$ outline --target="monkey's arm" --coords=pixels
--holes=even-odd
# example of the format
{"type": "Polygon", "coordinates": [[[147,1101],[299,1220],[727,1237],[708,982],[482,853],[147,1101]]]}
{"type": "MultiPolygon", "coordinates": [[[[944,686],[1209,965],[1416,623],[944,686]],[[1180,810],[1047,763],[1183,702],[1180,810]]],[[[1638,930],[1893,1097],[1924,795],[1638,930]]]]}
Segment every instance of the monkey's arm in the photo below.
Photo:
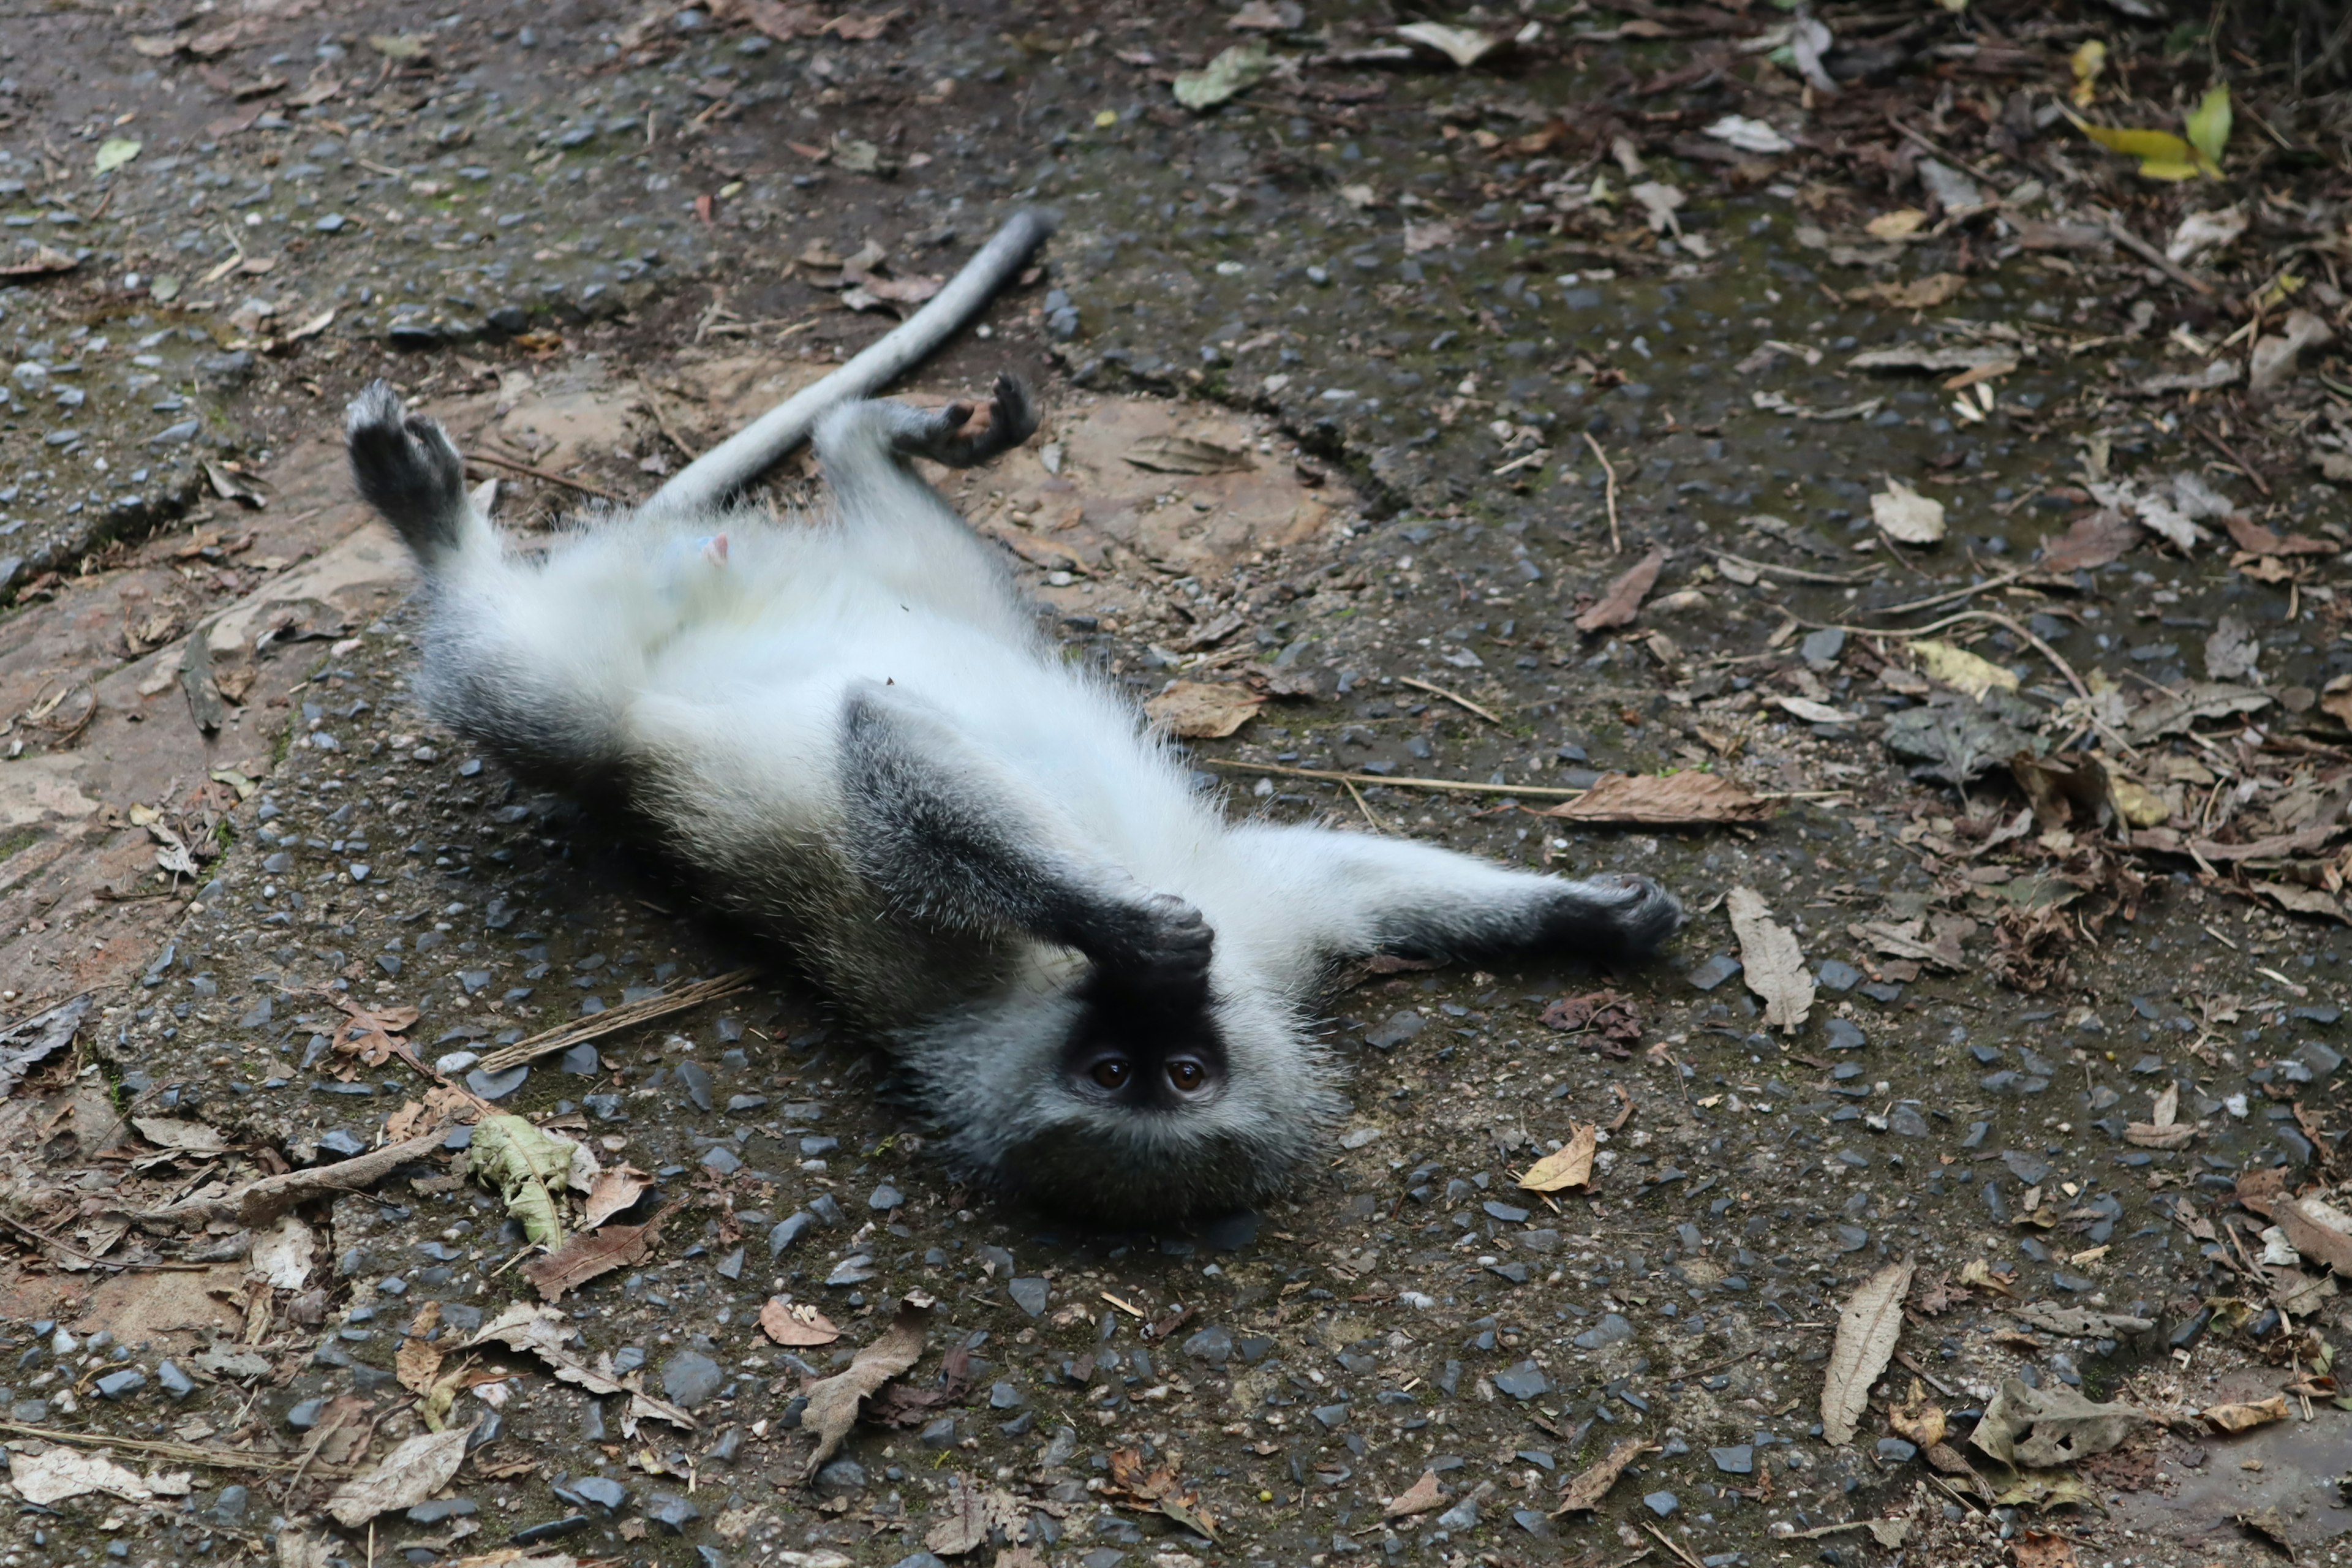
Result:
{"type": "Polygon", "coordinates": [[[1644,877],[1612,875],[1573,880],[1515,870],[1430,845],[1327,829],[1258,826],[1235,832],[1244,855],[1285,893],[1283,911],[1301,959],[1352,958],[1381,953],[1433,960],[1465,959],[1517,953],[1555,953],[1606,962],[1645,958],[1678,928],[1684,916],[1678,902],[1663,887],[1644,877]]]}
{"type": "Polygon", "coordinates": [[[988,932],[1021,932],[1075,949],[1094,961],[1107,979],[1131,989],[1169,996],[1199,994],[1205,986],[1213,937],[1199,911],[1181,900],[1151,892],[1098,852],[1080,830],[940,713],[888,688],[867,682],[853,689],[844,704],[841,724],[847,850],[857,868],[904,913],[952,929],[988,932]]]}

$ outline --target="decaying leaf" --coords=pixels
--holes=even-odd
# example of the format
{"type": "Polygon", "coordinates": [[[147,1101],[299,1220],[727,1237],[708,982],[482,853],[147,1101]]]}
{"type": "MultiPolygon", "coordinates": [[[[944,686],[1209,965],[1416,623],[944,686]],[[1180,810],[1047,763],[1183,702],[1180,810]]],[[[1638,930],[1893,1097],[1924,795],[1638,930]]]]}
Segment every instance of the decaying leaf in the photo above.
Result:
{"type": "Polygon", "coordinates": [[[1208,475],[1245,470],[1255,466],[1244,452],[1191,437],[1164,434],[1147,437],[1138,441],[1123,454],[1124,460],[1133,466],[1153,471],[1191,475],[1208,475]]]}
{"type": "Polygon", "coordinates": [[[1261,39],[1255,39],[1223,49],[1203,69],[1178,73],[1171,88],[1178,103],[1197,111],[1205,110],[1226,101],[1263,79],[1274,69],[1275,60],[1266,44],[1261,39]]]}
{"type": "Polygon", "coordinates": [[[2078,1563],[2072,1540],[2055,1533],[2039,1531],[2024,1531],[2011,1543],[2016,1568],[2077,1568],[2078,1563]]]}
{"type": "Polygon", "coordinates": [[[2238,548],[2251,554],[2261,556],[2322,555],[2338,552],[2344,547],[2327,540],[2303,535],[2281,535],[2257,522],[2242,512],[2231,511],[2224,517],[2224,525],[2238,548]]]}
{"type": "Polygon", "coordinates": [[[70,1044],[93,1003],[88,993],[0,1028],[0,1099],[5,1099],[31,1069],[70,1044]]]}
{"type": "Polygon", "coordinates": [[[803,1479],[811,1479],[837,1450],[854,1428],[862,1402],[887,1383],[911,1368],[922,1355],[934,1301],[919,1290],[904,1296],[889,1326],[872,1342],[861,1348],[845,1371],[809,1384],[802,1425],[814,1438],[814,1447],[803,1468],[803,1479]]]}
{"type": "Polygon", "coordinates": [[[464,1459],[471,1427],[420,1434],[401,1443],[371,1469],[344,1483],[327,1500],[326,1511],[346,1528],[356,1529],[383,1512],[410,1508],[427,1500],[453,1479],[464,1459]]]}
{"type": "Polygon", "coordinates": [[[1837,1447],[1851,1442],[1866,1406],[1870,1389],[1890,1361],[1902,1326],[1902,1303],[1910,1288],[1916,1267],[1908,1260],[1886,1266],[1859,1286],[1842,1310],[1825,1373],[1820,1406],[1825,1440],[1837,1447]]]}
{"type": "Polygon", "coordinates": [[[1636,617],[1643,601],[1658,580],[1666,556],[1662,547],[1654,547],[1641,561],[1612,581],[1603,596],[1576,618],[1577,630],[1589,634],[1600,630],[1631,624],[1636,617]]]}
{"type": "Polygon", "coordinates": [[[2021,751],[2032,750],[2031,731],[2040,719],[2021,699],[1995,688],[1975,701],[1957,693],[1939,693],[1925,702],[1888,716],[1882,734],[1886,745],[1899,755],[1919,760],[1923,765],[1917,772],[1961,785],[2021,751]]]}
{"type": "Polygon", "coordinates": [[[1883,532],[1898,542],[1929,545],[1941,540],[1946,532],[1945,508],[1941,502],[1921,495],[1899,479],[1889,479],[1887,490],[1871,496],[1873,517],[1883,532]]]}
{"type": "Polygon", "coordinates": [[[401,1386],[419,1394],[428,1394],[438,1379],[445,1352],[429,1338],[440,1325],[441,1303],[428,1300],[409,1323],[395,1352],[395,1375],[401,1386]]]}
{"type": "Polygon", "coordinates": [[[1962,647],[1936,639],[1920,638],[1910,644],[1924,674],[1978,700],[1995,688],[2014,692],[2020,687],[2020,678],[2011,670],[1962,647]]]}
{"type": "Polygon", "coordinates": [[[959,1472],[949,1478],[949,1495],[945,1507],[926,1535],[925,1543],[930,1552],[941,1557],[963,1556],[985,1544],[994,1530],[1004,1529],[1009,1541],[1016,1544],[1026,1535],[1026,1510],[1011,1494],[1000,1489],[986,1489],[959,1472]]]}
{"type": "Polygon", "coordinates": [[[1933,1401],[1918,1380],[1911,1380],[1907,1397],[1889,1406],[1889,1425],[1893,1433],[1924,1449],[1941,1444],[1947,1430],[1946,1412],[1933,1401]]]}
{"type": "Polygon", "coordinates": [[[653,1183],[649,1174],[625,1163],[599,1171],[583,1200],[581,1225],[583,1229],[594,1230],[614,1215],[633,1206],[653,1183]]]}
{"type": "Polygon", "coordinates": [[[1172,735],[1185,739],[1221,739],[1234,734],[1253,717],[1266,700],[1241,685],[1179,680],[1144,704],[1151,720],[1172,735]]]}
{"type": "Polygon", "coordinates": [[[2088,1482],[2067,1471],[2025,1469],[2010,1476],[1992,1500],[1999,1506],[2019,1507],[2031,1506],[2041,1511],[2062,1506],[2098,1508],[2097,1492],[2088,1482]]]}
{"type": "Polygon", "coordinates": [[[1569,1481],[1563,1489],[1560,1505],[1554,1512],[1555,1516],[1596,1509],[1631,1462],[1646,1449],[1641,1438],[1628,1438],[1614,1445],[1598,1462],[1569,1481]]]}
{"type": "Polygon", "coordinates": [[[1724,904],[1739,947],[1745,983],[1766,1005],[1765,1025],[1792,1033],[1807,1020],[1815,993],[1814,984],[1795,935],[1771,919],[1764,900],[1751,889],[1736,887],[1727,894],[1724,904]]]}
{"type": "Polygon", "coordinates": [[[217,1130],[206,1124],[168,1117],[137,1116],[131,1119],[132,1126],[151,1142],[162,1148],[182,1153],[209,1155],[225,1152],[229,1147],[226,1136],[217,1130]]]}
{"type": "Polygon", "coordinates": [[[2104,565],[2120,558],[2137,545],[2142,532],[2141,526],[2114,508],[2103,508],[2077,518],[2063,536],[2048,544],[2040,562],[2044,571],[2066,574],[2104,565]]]}
{"type": "Polygon", "coordinates": [[[539,1358],[559,1381],[572,1384],[596,1395],[625,1392],[632,1396],[627,1418],[658,1418],[687,1430],[696,1430],[699,1424],[686,1411],[637,1389],[606,1369],[589,1366],[562,1348],[569,1331],[564,1312],[551,1306],[514,1303],[467,1341],[467,1349],[496,1342],[539,1358]]]}
{"type": "Polygon", "coordinates": [[[1999,1461],[2018,1468],[2044,1468],[2069,1464],[2117,1447],[2147,1415],[2133,1406],[2120,1403],[2096,1404],[2067,1385],[2035,1390],[2013,1376],[2005,1380],[1969,1438],[1972,1445],[1999,1461]]]}
{"type": "Polygon", "coordinates": [[[113,1462],[105,1453],[89,1453],[59,1444],[38,1455],[12,1455],[8,1479],[23,1501],[41,1507],[92,1492],[101,1492],[132,1501],[146,1501],[153,1495],[151,1488],[135,1473],[113,1462]]]}
{"type": "Polygon", "coordinates": [[[772,1298],[762,1308],[759,1320],[761,1329],[777,1344],[797,1348],[815,1347],[832,1343],[839,1339],[842,1331],[811,1303],[793,1303],[782,1297],[772,1298]]]}
{"type": "Polygon", "coordinates": [[[1610,988],[1580,994],[1564,996],[1548,1005],[1539,1019],[1546,1027],[1580,1036],[1586,1046],[1619,1059],[1625,1059],[1641,1037],[1641,1019],[1632,999],[1610,988]]]}
{"type": "Polygon", "coordinates": [[[2193,682],[2177,693],[2161,692],[2132,715],[2127,737],[2136,746],[2171,733],[2187,731],[2195,722],[2256,711],[2270,705],[2272,699],[2267,692],[2226,683],[2193,682]]]}
{"type": "Polygon", "coordinates": [[[2049,1332],[2073,1337],[2120,1338],[2147,1332],[2157,1325],[2154,1320],[2063,1305],[2051,1301],[2036,1301],[2015,1310],[2015,1316],[2028,1324],[2049,1332]]]}
{"type": "Polygon", "coordinates": [[[503,1114],[483,1117],[475,1129],[468,1164],[473,1174],[488,1179],[499,1189],[509,1211],[530,1240],[551,1249],[561,1244],[564,1232],[555,1196],[564,1189],[572,1168],[573,1144],[551,1137],[520,1115],[503,1114]]]}
{"type": "Polygon", "coordinates": [[[1479,31],[1425,20],[1394,27],[1394,34],[1435,51],[1464,69],[1472,67],[1496,48],[1502,39],[1479,31]]]}
{"type": "Polygon", "coordinates": [[[47,245],[36,245],[31,255],[0,264],[0,279],[21,279],[47,276],[74,270],[79,264],[79,259],[70,254],[47,245]]]}
{"type": "Polygon", "coordinates": [[[272,1225],[257,1232],[248,1248],[247,1258],[250,1275],[279,1289],[299,1290],[308,1286],[319,1248],[319,1237],[310,1226],[298,1215],[281,1215],[272,1225]]]}
{"type": "Polygon", "coordinates": [[[2283,1394],[2258,1402],[2224,1404],[2204,1407],[2199,1416],[2210,1429],[2218,1434],[2239,1433],[2271,1422],[2286,1420],[2290,1413],[2288,1398],[2283,1394]]]}
{"type": "Polygon", "coordinates": [[[2196,1126],[2178,1123],[2179,1085],[2175,1083],[2168,1086],[2153,1101],[2150,1119],[2147,1123],[2128,1123],[2125,1135],[2126,1141],[2137,1146],[2169,1150],[2184,1147],[2196,1136],[2196,1126]]]}
{"type": "Polygon", "coordinates": [[[1570,1134],[1561,1149],[1535,1163],[1518,1180],[1519,1187],[1538,1192],[1555,1192],[1590,1184],[1599,1131],[1597,1124],[1573,1124],[1570,1134]]]}
{"type": "Polygon", "coordinates": [[[2352,1279],[2352,1215],[2315,1197],[2290,1197],[2283,1195],[2273,1203],[2272,1214],[2291,1244],[2307,1262],[2324,1264],[2347,1279],[2352,1279]]]}
{"type": "Polygon", "coordinates": [[[1382,1517],[1391,1520],[1413,1516],[1441,1508],[1447,1500],[1434,1470],[1425,1470],[1407,1490],[1385,1503],[1382,1517]]]}
{"type": "Polygon", "coordinates": [[[1212,1541],[1216,1541],[1216,1521],[1202,1504],[1197,1491],[1185,1487],[1175,1466],[1164,1463],[1149,1468],[1139,1449],[1122,1448],[1110,1453],[1110,1477],[1102,1495],[1121,1506],[1157,1512],[1212,1541]]]}
{"type": "MultiPolygon", "coordinates": [[[[1937,273],[1913,281],[1882,281],[1846,291],[1846,298],[1857,303],[1874,301],[1896,310],[1923,310],[1943,306],[1962,293],[1966,279],[1957,273],[1937,273]]],[[[1901,234],[1890,234],[1880,237],[1902,237],[1901,234]]],[[[1884,218],[1869,226],[1874,230],[1884,218]]]]}
{"type": "Polygon", "coordinates": [[[1574,821],[1655,826],[1763,821],[1776,813],[1776,803],[1760,797],[1732,779],[1713,773],[1692,770],[1664,774],[1603,774],[1580,797],[1543,808],[1537,815],[1574,821]]]}
{"type": "Polygon", "coordinates": [[[2105,828],[2113,818],[2115,809],[2108,773],[2095,757],[2084,752],[2067,753],[2063,759],[2043,758],[2021,750],[2008,760],[2011,771],[2032,808],[2036,824],[2044,831],[2073,828],[2097,831],[2105,828]]]}
{"type": "Polygon", "coordinates": [[[657,1238],[659,1227],[676,1205],[665,1207],[641,1226],[614,1226],[573,1234],[557,1248],[521,1266],[519,1272],[537,1289],[545,1301],[553,1302],[572,1288],[608,1272],[641,1262],[657,1238]]]}

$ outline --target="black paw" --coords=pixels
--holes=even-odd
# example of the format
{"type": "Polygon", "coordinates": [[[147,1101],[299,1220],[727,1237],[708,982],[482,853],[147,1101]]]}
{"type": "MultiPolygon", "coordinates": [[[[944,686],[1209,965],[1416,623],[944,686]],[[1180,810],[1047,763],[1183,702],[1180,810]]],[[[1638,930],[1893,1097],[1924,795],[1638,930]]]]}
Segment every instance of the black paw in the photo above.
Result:
{"type": "Polygon", "coordinates": [[[1159,894],[1124,910],[1091,941],[1077,944],[1096,962],[1105,981],[1123,988],[1170,994],[1194,993],[1205,988],[1213,953],[1214,933],[1199,910],[1173,895],[1159,894]]]}
{"type": "Polygon", "coordinates": [[[1603,960],[1637,960],[1652,956],[1684,923],[1685,913],[1679,900],[1661,884],[1647,877],[1612,872],[1565,885],[1548,922],[1547,945],[1570,946],[1603,960]]]}
{"type": "Polygon", "coordinates": [[[453,541],[465,506],[462,459],[436,420],[406,413],[390,385],[379,380],[363,390],[347,410],[346,442],[352,474],[362,497],[397,529],[413,549],[424,554],[453,541]]]}
{"type": "Polygon", "coordinates": [[[900,452],[958,468],[973,467],[1024,443],[1036,431],[1038,420],[1024,383],[1009,374],[1000,374],[994,384],[985,424],[974,425],[975,406],[960,400],[932,413],[899,437],[896,444],[900,452]]]}

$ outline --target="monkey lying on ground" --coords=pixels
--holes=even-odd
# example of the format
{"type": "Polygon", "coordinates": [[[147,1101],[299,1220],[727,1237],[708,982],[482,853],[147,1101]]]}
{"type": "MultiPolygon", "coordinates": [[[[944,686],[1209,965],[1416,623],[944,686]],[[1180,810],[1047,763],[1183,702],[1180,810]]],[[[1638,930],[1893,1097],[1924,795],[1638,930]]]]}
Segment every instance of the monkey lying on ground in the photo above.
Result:
{"type": "Polygon", "coordinates": [[[621,806],[652,832],[719,905],[782,942],[804,971],[893,1057],[959,1176],[1083,1216],[1126,1223],[1230,1210],[1275,1194],[1344,1112],[1334,1061],[1308,1033],[1318,985],[1342,962],[1382,953],[1446,960],[1517,953],[1621,960],[1646,955],[1680,924],[1680,905],[1654,881],[1626,875],[1570,880],[1507,869],[1431,846],[1326,828],[1230,821],[1115,685],[1065,660],[988,544],[909,466],[911,458],[970,467],[1026,440],[1037,423],[1022,384],[1000,378],[983,424],[964,403],[932,410],[868,400],[831,410],[814,433],[834,514],[779,522],[756,510],[687,514],[656,506],[595,519],[536,561],[513,556],[469,500],[452,441],[378,383],[351,405],[347,446],[361,493],[401,534],[424,572],[423,700],[434,717],[529,779],[621,806]]]}

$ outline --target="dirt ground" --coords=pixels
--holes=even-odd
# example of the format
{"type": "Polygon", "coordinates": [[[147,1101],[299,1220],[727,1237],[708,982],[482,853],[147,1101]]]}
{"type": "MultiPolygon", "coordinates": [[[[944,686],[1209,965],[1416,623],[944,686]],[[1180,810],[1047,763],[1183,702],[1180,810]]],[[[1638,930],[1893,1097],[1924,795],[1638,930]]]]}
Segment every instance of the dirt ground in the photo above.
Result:
{"type": "MultiPolygon", "coordinates": [[[[1319,5],[515,4],[47,3],[0,16],[0,1428],[14,1499],[0,1568],[213,1562],[1093,1568],[1240,1564],[2190,1564],[2352,1561],[2352,1408],[2331,1368],[2352,1334],[2345,965],[2352,866],[2352,104],[2230,20],[2131,3],[1319,5]],[[1232,811],[1411,836],[1556,871],[1642,870],[1676,889],[1693,919],[1655,966],[1365,973],[1328,1004],[1355,1111],[1311,1180],[1265,1211],[1101,1236],[954,1187],[820,1002],[595,820],[468,755],[413,707],[408,566],[343,478],[340,410],[375,376],[447,422],[517,534],[627,500],[888,329],[1019,206],[1059,218],[1033,268],[902,391],[940,399],[1013,370],[1038,389],[1046,426],[1025,449],[949,484],[1067,642],[1181,731],[1232,811]],[[811,1476],[815,1425],[853,1384],[865,1418],[811,1476]]],[[[805,460],[775,477],[779,505],[820,494],[805,460]]]]}

